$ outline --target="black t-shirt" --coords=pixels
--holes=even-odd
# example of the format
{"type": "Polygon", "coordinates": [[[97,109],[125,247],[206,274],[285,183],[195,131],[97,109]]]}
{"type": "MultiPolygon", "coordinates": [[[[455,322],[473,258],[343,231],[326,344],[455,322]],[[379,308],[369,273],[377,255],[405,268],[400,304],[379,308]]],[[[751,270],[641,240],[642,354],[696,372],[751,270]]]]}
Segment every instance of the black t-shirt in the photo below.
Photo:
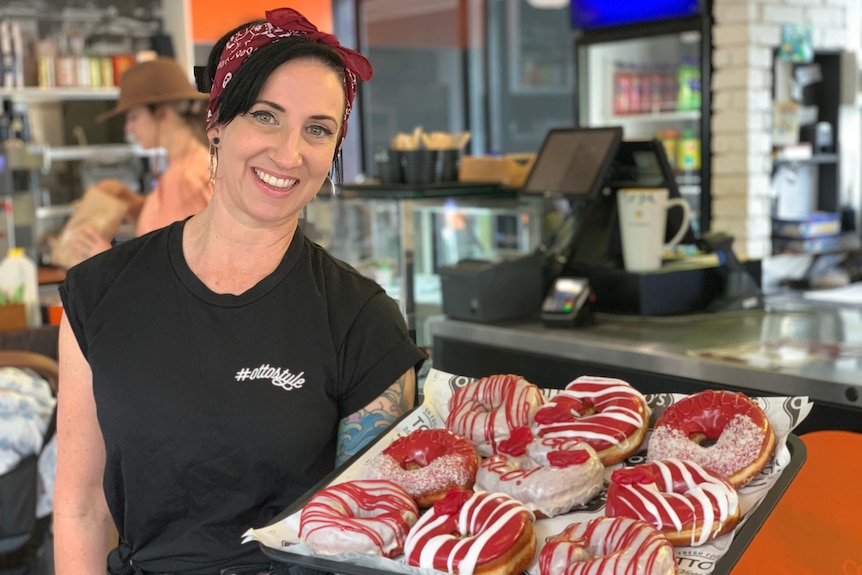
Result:
{"type": "Polygon", "coordinates": [[[410,339],[397,305],[377,284],[331,256],[298,231],[277,270],[242,295],[215,294],[190,271],[182,252],[183,221],[120,245],[71,269],[61,290],[65,312],[92,371],[97,414],[106,445],[105,493],[122,541],[109,560],[110,573],[124,573],[132,562],[146,572],[213,573],[228,565],[267,561],[256,543],[240,544],[242,534],[249,528],[265,525],[334,468],[337,422],[371,402],[423,356],[410,339]]]}

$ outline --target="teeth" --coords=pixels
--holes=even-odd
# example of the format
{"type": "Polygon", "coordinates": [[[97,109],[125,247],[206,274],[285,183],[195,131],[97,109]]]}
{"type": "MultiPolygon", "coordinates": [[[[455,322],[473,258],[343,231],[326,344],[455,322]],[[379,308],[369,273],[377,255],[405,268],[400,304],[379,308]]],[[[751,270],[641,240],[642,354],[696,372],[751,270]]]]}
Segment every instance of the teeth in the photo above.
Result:
{"type": "Polygon", "coordinates": [[[261,171],[255,168],[256,175],[263,181],[269,185],[280,188],[286,188],[291,186],[295,184],[296,180],[292,179],[277,178],[261,171]]]}

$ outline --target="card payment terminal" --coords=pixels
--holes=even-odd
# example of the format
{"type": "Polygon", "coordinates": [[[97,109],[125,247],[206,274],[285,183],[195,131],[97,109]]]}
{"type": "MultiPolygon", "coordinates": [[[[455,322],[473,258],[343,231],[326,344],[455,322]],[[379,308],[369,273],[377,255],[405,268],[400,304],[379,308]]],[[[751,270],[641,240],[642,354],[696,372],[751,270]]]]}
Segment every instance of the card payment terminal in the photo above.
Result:
{"type": "Polygon", "coordinates": [[[579,277],[558,277],[554,281],[541,306],[541,318],[546,325],[554,327],[567,327],[581,325],[592,319],[590,304],[592,293],[587,279],[579,277]]]}

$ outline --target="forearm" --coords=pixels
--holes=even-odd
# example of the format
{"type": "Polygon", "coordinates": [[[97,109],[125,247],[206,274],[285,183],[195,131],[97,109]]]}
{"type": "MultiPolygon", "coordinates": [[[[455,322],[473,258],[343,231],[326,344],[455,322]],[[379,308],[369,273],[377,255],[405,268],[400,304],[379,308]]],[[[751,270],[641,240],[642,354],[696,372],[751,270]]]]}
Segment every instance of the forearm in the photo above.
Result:
{"type": "Polygon", "coordinates": [[[116,530],[106,508],[102,509],[90,510],[84,513],[76,513],[70,509],[66,509],[60,501],[55,501],[55,510],[53,514],[55,571],[56,575],[93,575],[107,572],[106,559],[108,552],[116,543],[116,530]]]}
{"type": "Polygon", "coordinates": [[[97,420],[90,368],[83,356],[68,321],[64,315],[59,335],[60,379],[57,418],[57,458],[53,516],[56,575],[82,575],[103,574],[107,571],[106,558],[109,547],[116,540],[115,531],[102,485],[105,471],[105,455],[104,442],[97,420]]]}
{"type": "Polygon", "coordinates": [[[411,368],[376,399],[365,407],[346,418],[340,422],[338,432],[338,449],[336,459],[336,465],[340,465],[371,442],[394,423],[399,418],[412,408],[414,404],[416,382],[415,371],[411,368]]]}

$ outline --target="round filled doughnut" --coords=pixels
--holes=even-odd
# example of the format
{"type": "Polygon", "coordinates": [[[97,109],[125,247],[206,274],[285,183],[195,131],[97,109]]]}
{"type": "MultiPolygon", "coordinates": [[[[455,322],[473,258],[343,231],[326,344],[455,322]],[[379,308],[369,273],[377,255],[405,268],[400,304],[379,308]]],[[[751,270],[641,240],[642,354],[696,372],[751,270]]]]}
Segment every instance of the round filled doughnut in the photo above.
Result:
{"type": "Polygon", "coordinates": [[[566,443],[555,442],[553,446],[544,446],[540,439],[535,439],[529,428],[518,428],[512,432],[510,438],[498,445],[498,453],[485,459],[477,473],[476,490],[505,493],[524,504],[538,518],[547,518],[566,513],[576,506],[589,502],[600,492],[603,485],[604,468],[595,451],[587,444],[574,439],[566,443]]]}
{"type": "Polygon", "coordinates": [[[505,494],[451,490],[444,498],[437,502],[421,517],[408,534],[404,551],[408,564],[415,567],[431,568],[456,575],[519,575],[532,561],[536,546],[536,537],[533,525],[534,516],[525,506],[505,494]]]}
{"type": "Polygon", "coordinates": [[[645,522],[627,517],[599,517],[585,522],[571,524],[561,533],[548,539],[538,556],[539,575],[593,575],[606,573],[648,575],[676,575],[678,571],[673,547],[664,534],[645,522]]]}
{"type": "Polygon", "coordinates": [[[569,383],[564,390],[552,398],[538,410],[534,418],[534,432],[542,439],[577,439],[587,442],[595,449],[604,465],[609,466],[620,462],[636,451],[644,441],[649,423],[649,412],[643,396],[629,384],[621,379],[589,376],[582,376],[569,383]]]}
{"type": "Polygon", "coordinates": [[[472,489],[480,461],[472,442],[460,435],[442,428],[417,430],[395,440],[372,460],[370,475],[371,479],[382,479],[391,481],[401,487],[412,496],[420,508],[427,508],[452,488],[472,489]]]}
{"type": "Polygon", "coordinates": [[[379,480],[356,480],[328,486],[315,494],[303,508],[300,515],[299,538],[317,554],[332,555],[349,551],[391,557],[401,554],[408,531],[418,518],[418,510],[413,498],[400,487],[391,482],[379,480]]]}
{"type": "Polygon", "coordinates": [[[445,428],[469,438],[475,445],[479,455],[485,457],[495,453],[497,444],[507,439],[512,429],[531,426],[534,414],[544,402],[544,396],[537,386],[516,375],[492,375],[470,383],[458,389],[449,400],[449,412],[446,419],[445,428]]]}
{"type": "Polygon", "coordinates": [[[765,414],[755,401],[741,393],[718,390],[707,390],[689,396],[667,407],[657,420],[649,441],[647,455],[649,460],[681,459],[694,461],[709,471],[726,478],[737,489],[749,482],[765,467],[775,447],[775,434],[765,414]]]}
{"type": "Polygon", "coordinates": [[[609,517],[628,517],[642,520],[663,532],[674,546],[697,546],[734,529],[739,519],[739,503],[736,491],[726,480],[705,470],[693,462],[677,460],[656,461],[616,470],[611,474],[604,514],[609,517]]]}

